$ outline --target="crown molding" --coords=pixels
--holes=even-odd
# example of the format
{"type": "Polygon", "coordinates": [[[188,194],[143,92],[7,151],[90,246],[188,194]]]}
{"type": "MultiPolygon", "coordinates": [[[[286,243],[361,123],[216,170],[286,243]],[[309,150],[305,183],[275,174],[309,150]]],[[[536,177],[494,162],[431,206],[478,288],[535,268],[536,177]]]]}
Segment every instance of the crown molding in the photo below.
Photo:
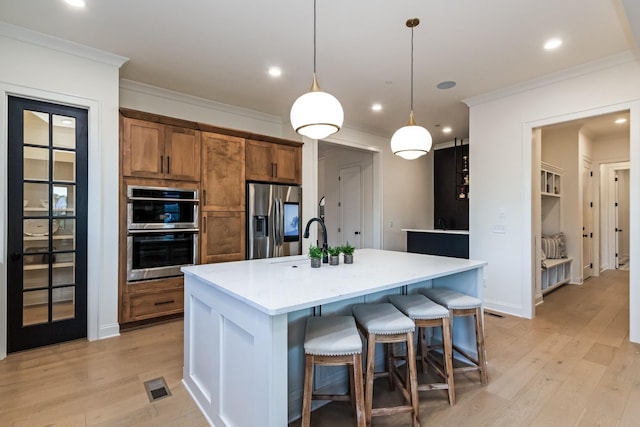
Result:
{"type": "Polygon", "coordinates": [[[514,85],[462,100],[467,106],[472,107],[477,105],[507,97],[524,92],[588,74],[600,71],[620,65],[635,61],[634,55],[629,50],[622,53],[563,70],[558,72],[546,75],[514,85]]]}
{"type": "Polygon", "coordinates": [[[0,35],[9,38],[58,51],[94,61],[119,68],[130,59],[129,58],[118,55],[52,36],[1,21],[0,22],[0,35]]]}
{"type": "Polygon", "coordinates": [[[278,116],[244,108],[222,103],[215,101],[186,94],[179,92],[127,79],[120,79],[120,88],[127,90],[191,105],[230,114],[238,115],[256,120],[282,125],[283,123],[282,119],[278,116]]]}

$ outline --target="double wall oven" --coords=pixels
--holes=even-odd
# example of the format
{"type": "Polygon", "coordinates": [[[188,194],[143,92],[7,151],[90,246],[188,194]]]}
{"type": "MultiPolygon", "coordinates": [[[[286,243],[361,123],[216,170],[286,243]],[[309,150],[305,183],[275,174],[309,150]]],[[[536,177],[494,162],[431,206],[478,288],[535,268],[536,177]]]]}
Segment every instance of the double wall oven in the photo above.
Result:
{"type": "Polygon", "coordinates": [[[169,188],[129,185],[127,189],[127,282],[177,276],[183,275],[180,270],[181,266],[197,264],[198,258],[198,191],[191,189],[169,188]]]}

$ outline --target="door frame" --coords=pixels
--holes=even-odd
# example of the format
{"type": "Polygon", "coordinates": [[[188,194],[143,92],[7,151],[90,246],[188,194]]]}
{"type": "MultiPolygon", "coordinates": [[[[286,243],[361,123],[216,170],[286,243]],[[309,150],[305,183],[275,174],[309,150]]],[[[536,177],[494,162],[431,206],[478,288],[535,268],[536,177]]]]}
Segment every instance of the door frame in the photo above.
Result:
{"type": "MultiPolygon", "coordinates": [[[[119,335],[119,326],[117,322],[106,330],[100,330],[99,318],[100,312],[100,299],[112,298],[100,288],[104,271],[113,269],[113,266],[103,268],[103,250],[100,237],[107,221],[103,214],[104,209],[102,183],[100,131],[101,127],[100,120],[101,115],[100,104],[98,100],[78,97],[37,89],[3,83],[0,83],[0,150],[2,161],[0,161],[0,186],[3,190],[0,202],[0,361],[7,356],[7,270],[5,260],[8,255],[7,250],[8,223],[7,218],[7,192],[8,188],[7,177],[8,97],[13,96],[88,109],[88,167],[91,172],[88,177],[88,210],[87,283],[87,339],[91,341],[108,336],[119,335]]],[[[113,298],[117,298],[117,285],[112,288],[113,298]]],[[[117,218],[113,218],[114,226],[117,230],[117,218]]]]}

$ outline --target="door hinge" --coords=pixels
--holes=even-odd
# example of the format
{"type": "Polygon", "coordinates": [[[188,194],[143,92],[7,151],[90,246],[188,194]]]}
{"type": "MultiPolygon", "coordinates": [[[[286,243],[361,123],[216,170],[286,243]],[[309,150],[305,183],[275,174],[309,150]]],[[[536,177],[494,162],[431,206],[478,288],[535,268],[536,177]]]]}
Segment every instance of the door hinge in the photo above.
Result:
{"type": "Polygon", "coordinates": [[[341,227],[338,227],[338,232],[341,232],[341,227]]]}
{"type": "Polygon", "coordinates": [[[341,202],[338,202],[338,207],[341,207],[341,202]]]}
{"type": "Polygon", "coordinates": [[[593,263],[590,263],[589,266],[591,268],[593,268],[593,263]]]}
{"type": "Polygon", "coordinates": [[[593,234],[592,231],[590,234],[590,238],[593,238],[593,234]]]}
{"type": "Polygon", "coordinates": [[[338,181],[341,181],[341,176],[338,176],[338,181]]]}
{"type": "Polygon", "coordinates": [[[590,208],[594,207],[593,206],[593,202],[590,202],[590,208]]]}
{"type": "Polygon", "coordinates": [[[592,177],[593,176],[593,172],[591,170],[590,172],[590,176],[592,177]]]}
{"type": "Polygon", "coordinates": [[[615,205],[613,206],[618,207],[618,202],[615,202],[615,205]]]}
{"type": "Polygon", "coordinates": [[[618,253],[615,253],[615,257],[618,257],[618,253]]]}
{"type": "Polygon", "coordinates": [[[616,176],[614,180],[615,180],[616,183],[618,181],[618,177],[616,176]]]}

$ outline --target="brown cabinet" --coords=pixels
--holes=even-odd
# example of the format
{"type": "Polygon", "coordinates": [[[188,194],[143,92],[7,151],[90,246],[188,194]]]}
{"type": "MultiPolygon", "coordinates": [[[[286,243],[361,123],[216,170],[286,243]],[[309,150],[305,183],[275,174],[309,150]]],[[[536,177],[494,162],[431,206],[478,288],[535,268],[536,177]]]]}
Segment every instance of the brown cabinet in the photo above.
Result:
{"type": "Polygon", "coordinates": [[[246,226],[244,212],[225,212],[209,211],[202,214],[203,219],[201,229],[201,252],[200,263],[210,263],[232,261],[244,260],[246,255],[245,250],[246,226]]]}
{"type": "Polygon", "coordinates": [[[245,211],[245,139],[207,132],[202,132],[202,171],[201,186],[202,190],[201,205],[203,211],[245,211]]]}
{"type": "Polygon", "coordinates": [[[255,140],[246,140],[246,179],[250,180],[268,182],[292,184],[301,184],[302,179],[301,175],[302,153],[301,146],[287,145],[255,140]]]}
{"type": "Polygon", "coordinates": [[[169,315],[182,313],[184,308],[183,287],[183,277],[162,279],[125,284],[126,288],[121,300],[121,305],[120,322],[125,323],[140,321],[169,315]]]}
{"type": "Polygon", "coordinates": [[[202,157],[203,169],[201,181],[202,194],[201,205],[201,238],[200,263],[209,263],[241,260],[245,258],[245,139],[226,135],[208,132],[202,132],[202,157]]]}
{"type": "Polygon", "coordinates": [[[200,136],[198,130],[131,118],[121,116],[122,160],[122,176],[193,181],[198,181],[200,177],[200,136]]]}

